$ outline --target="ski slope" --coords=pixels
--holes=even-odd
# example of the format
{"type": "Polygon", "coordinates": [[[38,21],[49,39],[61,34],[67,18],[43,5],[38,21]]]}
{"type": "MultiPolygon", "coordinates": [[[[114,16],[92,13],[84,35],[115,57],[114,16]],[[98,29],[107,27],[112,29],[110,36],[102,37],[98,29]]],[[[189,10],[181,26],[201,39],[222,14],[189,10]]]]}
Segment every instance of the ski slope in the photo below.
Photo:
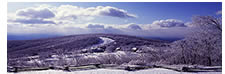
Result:
{"type": "Polygon", "coordinates": [[[91,48],[96,48],[100,46],[105,46],[103,45],[109,44],[113,42],[114,42],[116,41],[110,38],[104,37],[98,37],[103,41],[98,44],[94,44],[96,45],[91,46],[91,48]]]}

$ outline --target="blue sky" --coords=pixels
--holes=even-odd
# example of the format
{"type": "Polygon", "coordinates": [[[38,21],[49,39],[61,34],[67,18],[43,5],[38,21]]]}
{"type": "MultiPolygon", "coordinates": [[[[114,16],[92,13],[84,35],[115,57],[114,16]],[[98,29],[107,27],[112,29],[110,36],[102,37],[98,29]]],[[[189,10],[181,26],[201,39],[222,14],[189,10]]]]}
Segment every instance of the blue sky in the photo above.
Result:
{"type": "MultiPolygon", "coordinates": [[[[179,19],[184,21],[185,22],[191,21],[191,17],[197,15],[207,16],[208,15],[212,16],[216,16],[215,12],[222,10],[222,3],[214,2],[194,2],[196,3],[190,2],[167,2],[163,3],[153,2],[146,3],[138,2],[123,2],[119,3],[107,2],[101,2],[97,3],[93,2],[90,3],[86,2],[78,2],[66,3],[62,2],[56,3],[52,2],[48,3],[42,2],[44,3],[8,3],[8,12],[14,12],[18,9],[24,8],[41,4],[47,4],[55,6],[66,5],[71,5],[78,6],[86,8],[88,7],[105,6],[111,6],[119,8],[124,9],[139,16],[139,18],[137,19],[128,19],[132,22],[135,23],[146,24],[151,23],[156,20],[167,19],[179,19]]],[[[118,24],[123,22],[117,22],[118,24]]],[[[106,21],[108,22],[112,21],[110,20],[111,21],[106,21]]],[[[104,19],[103,23],[105,21],[104,19]]]]}
{"type": "Polygon", "coordinates": [[[65,35],[89,33],[101,33],[120,33],[133,35],[144,36],[152,35],[159,36],[166,36],[170,35],[175,36],[184,36],[184,34],[174,33],[173,35],[172,32],[179,32],[184,31],[184,27],[188,32],[189,28],[186,27],[186,23],[191,22],[191,17],[200,15],[203,16],[214,16],[219,17],[222,15],[216,13],[222,10],[222,3],[218,2],[206,2],[202,3],[198,2],[192,3],[194,2],[165,2],[167,3],[148,2],[144,3],[140,2],[134,2],[108,3],[102,2],[96,3],[92,2],[90,3],[86,2],[82,3],[76,2],[64,2],[52,3],[54,2],[48,3],[44,2],[38,3],[34,3],[26,2],[28,3],[17,2],[13,3],[9,2],[8,5],[8,34],[18,35],[29,34],[41,34],[45,33],[50,34],[61,34],[65,35]],[[162,34],[169,34],[167,35],[161,35],[156,32],[160,32],[162,34]],[[141,32],[146,32],[148,33],[138,34],[141,32]],[[46,29],[53,30],[46,32],[46,29]],[[48,12],[49,13],[54,16],[49,16],[48,12]],[[94,11],[89,10],[91,7],[94,11]],[[94,28],[90,28],[93,24],[94,28]],[[133,30],[131,32],[126,30],[133,30]],[[64,32],[58,32],[59,30],[64,32]],[[168,33],[168,31],[172,33],[168,33]],[[135,30],[140,29],[142,30],[135,30]]]}

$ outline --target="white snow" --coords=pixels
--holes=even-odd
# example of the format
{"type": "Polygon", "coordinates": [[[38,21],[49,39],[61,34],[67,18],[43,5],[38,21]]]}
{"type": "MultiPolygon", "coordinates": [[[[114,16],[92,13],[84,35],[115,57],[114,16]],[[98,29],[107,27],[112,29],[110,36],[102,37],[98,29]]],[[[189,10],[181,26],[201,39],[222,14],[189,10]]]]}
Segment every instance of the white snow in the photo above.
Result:
{"type": "Polygon", "coordinates": [[[111,43],[115,41],[115,40],[105,37],[99,37],[102,41],[103,39],[103,43],[100,44],[103,45],[111,43]]]}
{"type": "Polygon", "coordinates": [[[133,47],[132,50],[134,50],[134,51],[138,49],[135,47],[133,47]]]}
{"type": "Polygon", "coordinates": [[[98,58],[98,56],[96,55],[87,55],[82,58],[84,58],[88,59],[89,58],[98,58]]]}
{"type": "Polygon", "coordinates": [[[116,41],[110,38],[104,37],[99,37],[103,42],[92,46],[91,48],[94,49],[98,47],[98,46],[102,46],[113,42],[116,41]]]}
{"type": "Polygon", "coordinates": [[[30,57],[26,57],[31,59],[34,58],[39,58],[39,56],[28,56],[30,57]]]}
{"type": "Polygon", "coordinates": [[[116,51],[118,52],[108,53],[96,53],[88,54],[90,53],[86,54],[80,54],[85,56],[83,57],[86,58],[93,58],[97,59],[101,56],[114,55],[116,56],[114,57],[120,58],[118,57],[123,56],[127,54],[123,51],[116,51]]]}
{"type": "Polygon", "coordinates": [[[34,59],[32,60],[26,62],[28,63],[42,63],[42,61],[38,59],[34,59]]]}
{"type": "MultiPolygon", "coordinates": [[[[123,70],[107,69],[96,69],[90,70],[76,71],[68,72],[60,70],[49,70],[37,71],[33,71],[21,72],[15,73],[16,74],[222,74],[222,72],[196,72],[198,73],[190,72],[179,72],[171,70],[160,68],[152,68],[154,69],[150,69],[135,71],[127,71],[123,70]]],[[[9,74],[15,74],[14,73],[9,73],[7,73],[9,74]]]]}
{"type": "Polygon", "coordinates": [[[56,61],[60,59],[57,58],[46,58],[48,59],[44,59],[47,60],[56,61]]]}
{"type": "Polygon", "coordinates": [[[52,57],[56,58],[60,56],[56,55],[51,55],[51,57],[52,57]]]}

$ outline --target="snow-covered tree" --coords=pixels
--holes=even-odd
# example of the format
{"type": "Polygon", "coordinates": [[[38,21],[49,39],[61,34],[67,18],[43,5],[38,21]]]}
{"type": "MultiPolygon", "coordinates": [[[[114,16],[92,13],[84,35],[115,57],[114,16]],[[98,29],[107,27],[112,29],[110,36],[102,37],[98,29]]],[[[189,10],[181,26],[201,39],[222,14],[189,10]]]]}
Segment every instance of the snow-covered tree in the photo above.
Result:
{"type": "Polygon", "coordinates": [[[193,64],[210,65],[208,66],[215,65],[221,65],[222,63],[222,23],[221,18],[218,18],[210,16],[195,16],[194,18],[193,16],[193,20],[191,24],[196,30],[193,31],[189,36],[182,40],[174,42],[173,45],[175,55],[173,56],[178,59],[174,61],[174,63],[183,64],[193,64]]]}

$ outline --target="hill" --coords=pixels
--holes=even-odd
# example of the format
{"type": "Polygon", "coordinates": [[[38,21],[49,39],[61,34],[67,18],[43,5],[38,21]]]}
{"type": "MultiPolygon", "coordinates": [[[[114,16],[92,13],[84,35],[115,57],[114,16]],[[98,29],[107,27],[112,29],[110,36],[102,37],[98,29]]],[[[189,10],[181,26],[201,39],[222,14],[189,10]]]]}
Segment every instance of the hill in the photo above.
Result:
{"type": "Polygon", "coordinates": [[[154,63],[160,60],[161,54],[167,51],[166,48],[169,46],[167,42],[164,41],[147,39],[131,36],[122,35],[110,34],[84,34],[82,35],[75,35],[59,37],[51,38],[40,39],[30,40],[8,40],[7,46],[8,60],[8,66],[56,66],[75,65],[75,66],[91,64],[149,64],[154,63]]]}

